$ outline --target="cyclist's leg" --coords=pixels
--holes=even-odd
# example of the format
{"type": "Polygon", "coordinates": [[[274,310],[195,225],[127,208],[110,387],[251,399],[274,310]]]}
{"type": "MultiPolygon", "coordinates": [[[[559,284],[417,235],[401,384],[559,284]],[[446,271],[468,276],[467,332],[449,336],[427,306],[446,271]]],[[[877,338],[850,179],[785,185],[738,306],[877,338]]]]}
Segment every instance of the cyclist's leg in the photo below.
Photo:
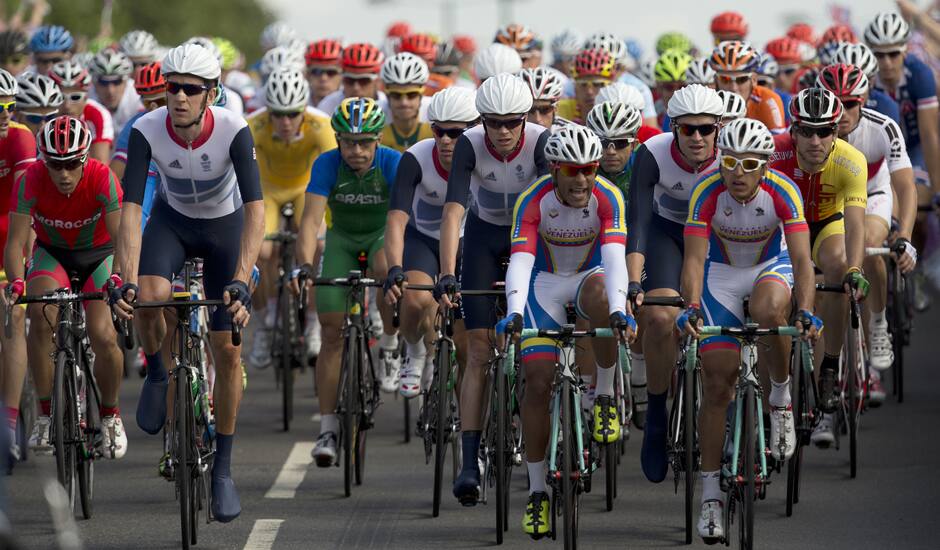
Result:
{"type": "MultiPolygon", "coordinates": [[[[21,305],[12,306],[11,317],[11,338],[6,337],[5,331],[0,331],[0,353],[2,353],[2,363],[0,363],[0,399],[3,403],[6,410],[11,432],[15,430],[16,425],[19,414],[19,408],[27,367],[27,359],[25,325],[26,307],[21,305]]],[[[0,305],[0,315],[5,316],[6,310],[0,305]]],[[[11,435],[10,443],[15,445],[16,439],[11,435]]],[[[6,283],[0,286],[1,293],[6,283]]]]}
{"type": "MultiPolygon", "coordinates": [[[[596,389],[595,401],[591,409],[593,413],[593,436],[596,441],[603,443],[610,443],[619,439],[620,433],[619,416],[613,399],[618,357],[617,341],[612,338],[591,338],[591,344],[596,375],[595,381],[596,389]]],[[[588,320],[592,328],[608,328],[610,324],[608,302],[603,272],[599,269],[591,272],[582,279],[577,291],[577,304],[579,316],[588,320]]]]}
{"type": "MultiPolygon", "coordinates": [[[[848,315],[847,300],[845,294],[823,293],[817,297],[820,315],[826,327],[826,338],[824,338],[824,356],[820,366],[820,387],[826,391],[821,391],[820,402],[824,409],[831,409],[833,396],[829,385],[834,381],[843,344],[843,336],[848,315]]],[[[843,221],[841,218],[825,225],[820,232],[813,244],[813,258],[816,264],[822,271],[826,284],[841,285],[847,266],[845,246],[845,234],[843,221]]]]}
{"type": "MultiPolygon", "coordinates": [[[[867,338],[872,366],[878,369],[887,369],[893,361],[893,352],[887,330],[886,308],[887,304],[887,268],[884,257],[880,256],[865,257],[863,268],[870,283],[870,291],[865,301],[865,309],[870,315],[866,329],[867,338]]],[[[866,237],[865,247],[882,247],[888,235],[890,224],[891,200],[890,194],[882,194],[869,197],[865,221],[866,237]]]]}
{"type": "MultiPolygon", "coordinates": [[[[258,368],[267,366],[271,360],[271,347],[272,335],[271,331],[274,327],[277,310],[278,256],[279,252],[275,243],[268,240],[263,240],[259,254],[258,263],[261,273],[261,278],[252,298],[255,314],[259,316],[261,323],[254,336],[251,352],[248,357],[249,363],[253,366],[258,368]]],[[[264,197],[264,211],[265,235],[269,236],[277,232],[280,224],[280,203],[274,199],[276,194],[273,189],[271,193],[266,193],[264,197]]]]}
{"type": "MultiPolygon", "coordinates": [[[[410,396],[417,394],[420,389],[419,383],[427,360],[427,346],[433,327],[433,318],[436,311],[436,304],[431,293],[422,291],[404,292],[400,312],[401,334],[405,341],[405,358],[403,366],[400,390],[404,394],[410,396]]],[[[439,270],[437,242],[408,226],[405,231],[403,260],[402,265],[409,284],[431,285],[439,270]]]]}
{"type": "MultiPolygon", "coordinates": [[[[388,265],[383,248],[384,244],[384,228],[375,234],[363,239],[362,246],[368,251],[369,267],[372,277],[381,281],[385,280],[388,270],[388,265]]],[[[378,288],[376,296],[376,304],[372,304],[378,307],[383,323],[383,335],[380,344],[384,347],[389,347],[383,344],[393,344],[397,349],[397,330],[392,323],[392,307],[385,301],[382,289],[378,288]]]]}

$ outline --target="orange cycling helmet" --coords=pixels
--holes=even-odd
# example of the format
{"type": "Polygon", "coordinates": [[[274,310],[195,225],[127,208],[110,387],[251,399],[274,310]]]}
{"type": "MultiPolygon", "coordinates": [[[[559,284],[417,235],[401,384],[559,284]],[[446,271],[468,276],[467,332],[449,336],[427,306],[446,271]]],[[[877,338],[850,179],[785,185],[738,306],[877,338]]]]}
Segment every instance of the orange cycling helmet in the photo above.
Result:
{"type": "Polygon", "coordinates": [[[458,51],[463,54],[472,54],[476,52],[477,46],[475,39],[471,36],[467,35],[454,35],[452,40],[455,48],[458,51]]]}
{"type": "Polygon", "coordinates": [[[506,27],[497,31],[494,42],[503,44],[513,48],[519,51],[526,51],[534,48],[537,41],[536,35],[528,27],[518,24],[511,24],[506,27]]]}
{"type": "Polygon", "coordinates": [[[727,11],[719,14],[714,17],[711,22],[710,30],[712,34],[730,34],[737,35],[743,38],[748,32],[748,25],[744,18],[740,13],[732,11],[727,11]]]}
{"type": "Polygon", "coordinates": [[[310,43],[305,53],[305,61],[307,66],[322,65],[339,66],[342,60],[343,52],[342,44],[338,41],[330,39],[324,39],[310,43]]]}
{"type": "Polygon", "coordinates": [[[579,78],[591,76],[601,77],[607,79],[612,78],[615,65],[615,60],[607,51],[599,49],[582,50],[575,58],[574,63],[574,77],[579,78]]]}
{"type": "Polygon", "coordinates": [[[430,35],[421,33],[413,33],[402,37],[397,49],[399,53],[408,52],[416,55],[421,58],[430,65],[432,65],[437,55],[437,40],[430,35]]]}
{"type": "Polygon", "coordinates": [[[165,77],[161,71],[161,62],[153,62],[138,67],[135,72],[134,79],[134,87],[138,94],[143,97],[149,97],[157,95],[164,95],[167,85],[165,77]]]}
{"type": "Polygon", "coordinates": [[[730,40],[722,42],[714,49],[709,59],[710,66],[717,72],[750,72],[755,70],[760,61],[760,57],[759,52],[746,42],[730,40]]]}
{"type": "Polygon", "coordinates": [[[342,67],[344,71],[348,73],[371,74],[379,74],[384,58],[383,53],[374,45],[367,43],[356,43],[350,45],[343,50],[342,61],[342,67]]]}
{"type": "Polygon", "coordinates": [[[401,38],[412,33],[412,27],[408,22],[402,21],[398,21],[389,26],[386,32],[386,38],[401,38]]]}
{"type": "Polygon", "coordinates": [[[780,65],[799,64],[802,62],[802,56],[800,50],[800,42],[794,38],[788,37],[783,37],[770,40],[765,47],[765,52],[772,56],[780,65]]]}
{"type": "Polygon", "coordinates": [[[826,29],[819,41],[818,45],[822,46],[822,45],[830,43],[846,42],[854,44],[858,43],[858,39],[853,30],[848,25],[840,24],[836,24],[826,29]]]}
{"type": "Polygon", "coordinates": [[[789,27],[785,35],[799,41],[811,44],[816,44],[815,32],[812,26],[806,23],[795,23],[789,27]]]}

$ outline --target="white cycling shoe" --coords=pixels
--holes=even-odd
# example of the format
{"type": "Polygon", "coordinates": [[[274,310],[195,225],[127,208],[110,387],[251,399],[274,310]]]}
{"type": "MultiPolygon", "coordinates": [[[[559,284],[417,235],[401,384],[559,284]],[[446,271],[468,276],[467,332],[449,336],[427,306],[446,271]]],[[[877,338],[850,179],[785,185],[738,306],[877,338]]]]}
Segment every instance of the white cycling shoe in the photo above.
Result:
{"type": "Polygon", "coordinates": [[[410,357],[406,357],[401,367],[398,391],[404,398],[412,398],[417,396],[421,393],[423,373],[425,365],[425,358],[414,359],[410,357]]]}
{"type": "Polygon", "coordinates": [[[28,442],[28,447],[37,454],[51,454],[53,451],[50,432],[51,432],[51,417],[41,415],[36,418],[32,433],[28,442]]]}
{"type": "Polygon", "coordinates": [[[322,343],[320,331],[320,323],[309,323],[308,321],[304,336],[305,348],[306,357],[311,358],[318,357],[322,343]]]}
{"type": "Polygon", "coordinates": [[[835,443],[835,437],[833,429],[832,414],[824,414],[819,423],[814,430],[811,436],[811,442],[818,447],[823,448],[827,448],[835,443]]]}
{"type": "Polygon", "coordinates": [[[104,456],[111,459],[120,459],[126,454],[128,443],[127,436],[120,416],[115,415],[102,418],[102,426],[103,438],[101,448],[104,456]]]}
{"type": "Polygon", "coordinates": [[[386,393],[393,393],[399,390],[399,382],[401,371],[401,359],[397,348],[380,349],[379,354],[379,361],[383,375],[381,382],[381,390],[386,393]]]}
{"type": "Polygon", "coordinates": [[[261,327],[256,330],[254,336],[251,351],[248,356],[247,363],[256,369],[264,369],[269,367],[272,362],[272,349],[274,332],[272,328],[268,327],[261,327]]]}
{"type": "Polygon", "coordinates": [[[315,447],[311,453],[313,459],[318,467],[324,468],[332,466],[335,462],[337,455],[337,437],[335,433],[331,432],[323,432],[318,438],[315,447]]]}
{"type": "Polygon", "coordinates": [[[874,325],[871,328],[871,335],[868,344],[870,365],[875,369],[883,371],[891,367],[894,360],[892,341],[887,329],[887,323],[874,325]]]}
{"type": "Polygon", "coordinates": [[[709,500],[702,503],[701,511],[697,526],[698,532],[704,543],[710,545],[718,543],[724,539],[723,505],[721,501],[715,500],[709,500]]]}
{"type": "Polygon", "coordinates": [[[795,449],[795,430],[792,405],[785,407],[771,407],[770,418],[771,425],[770,426],[770,441],[771,453],[774,459],[780,461],[789,459],[792,456],[795,449]]]}

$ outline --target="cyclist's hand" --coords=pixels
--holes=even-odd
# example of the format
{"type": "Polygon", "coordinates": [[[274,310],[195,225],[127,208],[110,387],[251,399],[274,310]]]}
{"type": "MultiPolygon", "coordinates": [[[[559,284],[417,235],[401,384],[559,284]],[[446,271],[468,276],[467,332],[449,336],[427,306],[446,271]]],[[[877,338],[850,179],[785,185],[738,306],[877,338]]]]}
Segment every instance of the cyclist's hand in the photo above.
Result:
{"type": "Polygon", "coordinates": [[[904,238],[897,238],[891,246],[892,252],[900,270],[904,274],[910,273],[916,266],[918,257],[917,250],[911,242],[904,238]]]}
{"type": "Polygon", "coordinates": [[[304,284],[309,287],[313,284],[314,272],[312,265],[308,263],[306,263],[296,268],[291,272],[290,285],[291,290],[296,296],[300,296],[300,280],[303,280],[304,284]]]}
{"type": "Polygon", "coordinates": [[[393,305],[402,298],[404,282],[407,282],[407,278],[401,266],[396,265],[389,268],[386,280],[383,286],[386,301],[389,305],[393,305]]]}
{"type": "Polygon", "coordinates": [[[803,339],[814,343],[821,334],[823,327],[823,323],[821,319],[808,310],[802,309],[798,313],[796,318],[795,325],[801,332],[803,339]]]}
{"type": "Polygon", "coordinates": [[[633,316],[623,312],[617,311],[610,314],[609,320],[611,327],[618,341],[624,344],[631,344],[635,340],[637,328],[636,322],[633,316]]]}
{"type": "Polygon", "coordinates": [[[112,274],[106,284],[106,290],[109,303],[115,316],[119,319],[125,321],[133,319],[133,303],[136,299],[139,293],[139,289],[136,284],[128,282],[123,282],[119,274],[112,274]]]}
{"type": "Polygon", "coordinates": [[[862,301],[868,294],[870,287],[870,283],[864,276],[861,271],[856,268],[848,270],[843,279],[843,284],[847,292],[853,292],[856,301],[862,301]]]}
{"type": "Polygon", "coordinates": [[[456,303],[459,293],[454,295],[454,300],[451,300],[451,291],[457,287],[457,280],[455,276],[450,274],[440,276],[433,292],[435,300],[436,298],[442,307],[448,308],[452,308],[456,307],[456,303]]]}
{"type": "Polygon", "coordinates": [[[223,302],[228,306],[228,310],[232,317],[232,322],[237,324],[242,327],[247,326],[250,316],[251,296],[249,292],[247,283],[239,280],[233,280],[224,287],[223,294],[223,302]]]}
{"type": "Polygon", "coordinates": [[[628,299],[632,305],[634,309],[642,304],[644,296],[641,283],[635,281],[631,281],[628,285],[628,299]]]}
{"type": "Polygon", "coordinates": [[[0,294],[5,307],[10,307],[15,303],[17,299],[25,293],[25,281],[21,278],[17,278],[8,283],[0,294]]]}
{"type": "Polygon", "coordinates": [[[517,342],[523,328],[523,319],[521,315],[517,313],[513,313],[498,322],[495,328],[499,347],[502,348],[506,346],[506,334],[510,336],[512,342],[517,342]]]}
{"type": "Polygon", "coordinates": [[[704,319],[699,307],[692,305],[677,316],[676,321],[676,326],[680,333],[689,335],[698,338],[698,330],[704,325],[704,319]]]}

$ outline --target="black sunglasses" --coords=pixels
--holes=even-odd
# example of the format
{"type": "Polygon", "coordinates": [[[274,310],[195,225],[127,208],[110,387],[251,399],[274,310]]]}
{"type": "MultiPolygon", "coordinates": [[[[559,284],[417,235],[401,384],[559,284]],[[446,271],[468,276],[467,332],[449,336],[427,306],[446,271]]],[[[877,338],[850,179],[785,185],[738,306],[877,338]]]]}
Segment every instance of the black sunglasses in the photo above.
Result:
{"type": "Polygon", "coordinates": [[[309,73],[313,76],[320,76],[324,75],[330,77],[334,77],[340,74],[340,70],[332,68],[310,68],[309,73]]]}
{"type": "Polygon", "coordinates": [[[692,136],[697,132],[703,137],[708,136],[716,132],[718,128],[718,124],[706,124],[702,125],[682,124],[677,123],[675,126],[677,131],[684,136],[688,137],[692,136]]]}
{"type": "Polygon", "coordinates": [[[798,125],[794,125],[794,129],[802,136],[806,138],[811,138],[814,136],[824,139],[832,136],[836,130],[836,126],[814,127],[798,125]]]}
{"type": "Polygon", "coordinates": [[[437,138],[442,138],[445,136],[453,140],[459,138],[465,132],[467,128],[455,128],[449,129],[443,128],[433,123],[431,126],[432,131],[437,138]]]}
{"type": "Polygon", "coordinates": [[[271,111],[270,113],[272,117],[277,118],[288,118],[293,119],[301,115],[303,113],[300,111],[271,111]]]}
{"type": "Polygon", "coordinates": [[[608,147],[613,146],[617,150],[623,150],[630,146],[635,140],[631,138],[619,138],[617,139],[601,139],[601,144],[603,149],[607,149],[608,147]]]}
{"type": "Polygon", "coordinates": [[[85,161],[85,156],[66,160],[60,160],[46,159],[45,163],[48,169],[55,171],[72,171],[82,166],[85,161]]]}
{"type": "Polygon", "coordinates": [[[554,112],[555,106],[553,105],[549,105],[547,106],[534,106],[531,110],[530,108],[529,114],[538,114],[544,116],[548,116],[554,112]]]}
{"type": "Polygon", "coordinates": [[[419,98],[422,94],[416,91],[412,91],[410,92],[388,92],[387,95],[389,99],[400,100],[406,98],[410,100],[414,100],[419,98]]]}
{"type": "Polygon", "coordinates": [[[172,95],[176,95],[182,90],[186,96],[195,96],[213,89],[209,86],[196,84],[184,84],[168,81],[167,84],[167,92],[172,95]]]}
{"type": "Polygon", "coordinates": [[[903,50],[896,50],[892,51],[877,51],[873,52],[877,59],[883,59],[889,57],[893,59],[897,58],[903,54],[903,50]]]}
{"type": "Polygon", "coordinates": [[[515,129],[522,125],[525,121],[525,117],[521,117],[508,120],[502,120],[490,119],[484,116],[482,119],[483,124],[488,128],[496,129],[505,128],[511,130],[515,129]]]}

